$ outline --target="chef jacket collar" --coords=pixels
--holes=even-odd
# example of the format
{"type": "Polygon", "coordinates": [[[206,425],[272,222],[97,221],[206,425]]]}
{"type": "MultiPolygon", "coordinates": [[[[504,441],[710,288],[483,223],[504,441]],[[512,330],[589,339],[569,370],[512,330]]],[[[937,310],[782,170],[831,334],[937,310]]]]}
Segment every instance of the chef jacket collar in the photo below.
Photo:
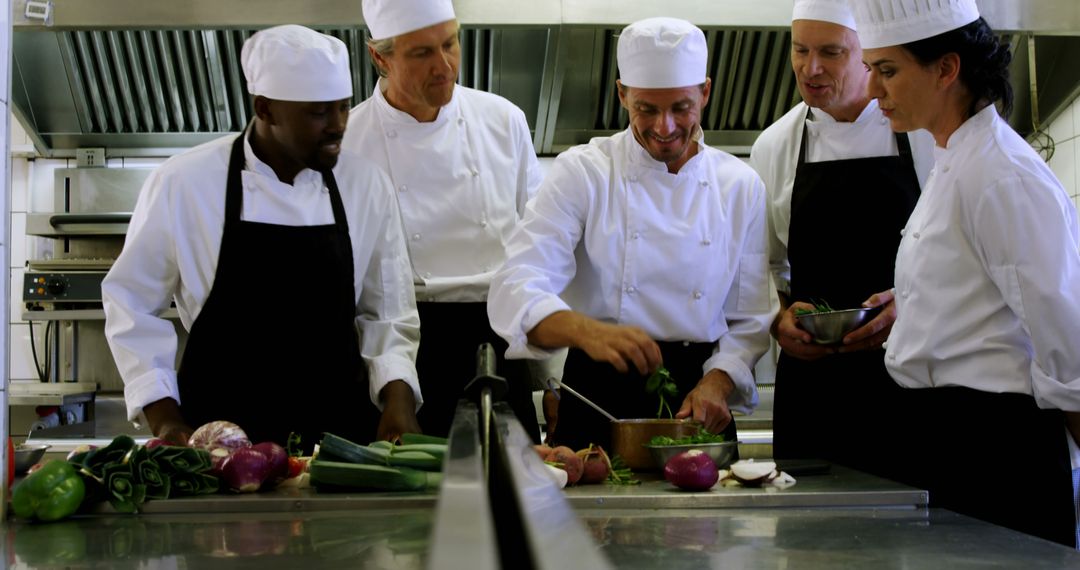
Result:
{"type": "MultiPolygon", "coordinates": [[[[636,164],[653,170],[657,170],[667,172],[667,164],[654,159],[635,137],[632,131],[632,127],[628,127],[628,135],[632,143],[632,149],[630,155],[631,161],[636,164]]],[[[704,141],[703,131],[699,124],[695,128],[694,132],[691,136],[691,140],[698,143],[699,147],[699,152],[680,168],[679,173],[688,172],[694,168],[697,162],[697,158],[702,154],[703,149],[708,147],[704,141]]]]}
{"type": "MultiPolygon", "coordinates": [[[[254,127],[248,127],[244,133],[244,150],[245,162],[244,169],[258,175],[266,177],[283,185],[276,173],[271,167],[256,156],[250,144],[250,134],[254,127]]],[[[304,169],[295,176],[292,186],[297,187],[310,184],[317,184],[324,193],[329,191],[322,183],[322,179],[321,174],[311,169],[304,169]]]]}
{"type": "Polygon", "coordinates": [[[375,87],[373,95],[377,106],[383,111],[384,115],[399,125],[440,125],[458,115],[460,85],[455,85],[450,102],[443,106],[433,122],[419,122],[411,115],[392,106],[384,96],[385,86],[380,78],[375,87]]]}
{"type": "MultiPolygon", "coordinates": [[[[807,118],[817,122],[826,123],[837,123],[839,122],[826,111],[822,109],[810,107],[810,114],[807,118]]],[[[877,99],[871,99],[853,123],[859,123],[866,120],[870,120],[873,114],[878,108],[878,103],[877,99]]]]}
{"type": "Polygon", "coordinates": [[[997,113],[996,107],[991,104],[981,110],[967,120],[955,131],[950,136],[946,144],[946,148],[942,148],[935,145],[934,150],[935,160],[948,156],[953,150],[963,145],[965,141],[978,132],[982,131],[992,123],[997,113]]]}

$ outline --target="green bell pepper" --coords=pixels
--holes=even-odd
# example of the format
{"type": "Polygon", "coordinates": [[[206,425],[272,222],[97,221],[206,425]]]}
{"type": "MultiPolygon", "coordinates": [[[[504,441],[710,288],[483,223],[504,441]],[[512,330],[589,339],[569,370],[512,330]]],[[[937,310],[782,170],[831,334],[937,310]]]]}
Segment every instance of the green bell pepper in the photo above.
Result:
{"type": "Polygon", "coordinates": [[[42,521],[55,521],[73,514],[79,507],[85,495],[85,484],[72,465],[65,460],[52,460],[28,476],[14,488],[11,502],[14,513],[20,518],[35,518],[42,521]]]}

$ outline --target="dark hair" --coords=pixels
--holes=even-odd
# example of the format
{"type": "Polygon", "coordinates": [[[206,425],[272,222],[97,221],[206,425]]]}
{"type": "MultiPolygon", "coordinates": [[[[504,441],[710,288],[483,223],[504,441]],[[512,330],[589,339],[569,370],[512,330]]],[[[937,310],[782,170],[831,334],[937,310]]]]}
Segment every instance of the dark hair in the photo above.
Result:
{"type": "Polygon", "coordinates": [[[980,17],[973,22],[957,29],[903,45],[923,65],[929,64],[949,53],[957,53],[961,61],[960,79],[974,97],[968,114],[974,115],[984,101],[991,104],[1001,101],[1001,115],[1008,116],[1012,108],[1013,94],[1009,78],[1009,66],[1012,56],[1008,46],[1002,44],[984,19],[980,17]]]}

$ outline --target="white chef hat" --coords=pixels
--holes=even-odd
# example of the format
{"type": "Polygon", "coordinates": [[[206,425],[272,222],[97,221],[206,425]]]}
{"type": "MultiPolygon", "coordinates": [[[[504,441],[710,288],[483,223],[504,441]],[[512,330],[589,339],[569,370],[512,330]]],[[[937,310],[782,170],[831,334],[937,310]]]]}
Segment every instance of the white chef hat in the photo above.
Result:
{"type": "Polygon", "coordinates": [[[851,0],[861,46],[866,49],[901,45],[935,36],[957,29],[973,22],[980,17],[975,0],[851,0]]]}
{"type": "Polygon", "coordinates": [[[848,0],[794,0],[792,20],[814,20],[828,22],[854,30],[856,29],[856,23],[848,0]]]}
{"type": "Polygon", "coordinates": [[[390,38],[447,21],[455,19],[455,14],[451,0],[363,0],[362,7],[364,19],[372,38],[378,40],[390,38]]]}
{"type": "Polygon", "coordinates": [[[338,39],[299,25],[282,25],[257,32],[244,43],[241,53],[241,64],[246,80],[249,93],[277,100],[311,102],[335,101],[352,97],[353,93],[348,51],[344,43],[338,39]]]}
{"type": "Polygon", "coordinates": [[[708,52],[705,36],[701,30],[692,24],[680,19],[659,17],[637,21],[624,28],[618,38],[617,49],[617,59],[621,83],[629,87],[648,88],[677,88],[705,83],[708,52]]]}

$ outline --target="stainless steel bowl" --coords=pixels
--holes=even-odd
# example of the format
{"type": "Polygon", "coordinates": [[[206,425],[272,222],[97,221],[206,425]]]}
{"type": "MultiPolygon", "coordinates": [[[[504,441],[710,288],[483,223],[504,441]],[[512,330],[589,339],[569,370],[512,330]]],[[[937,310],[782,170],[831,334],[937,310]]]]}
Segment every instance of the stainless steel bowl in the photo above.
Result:
{"type": "Polygon", "coordinates": [[[877,310],[872,308],[857,308],[852,309],[796,315],[799,325],[811,334],[815,343],[828,345],[840,343],[845,335],[868,322],[877,310]]]}
{"type": "Polygon", "coordinates": [[[46,452],[51,446],[47,445],[33,445],[21,444],[15,447],[14,464],[16,474],[25,474],[29,468],[40,461],[46,452]]]}
{"type": "Polygon", "coordinates": [[[663,446],[643,445],[648,449],[657,465],[663,468],[671,458],[681,452],[695,449],[700,450],[707,454],[719,468],[727,468],[733,461],[738,446],[738,442],[727,441],[729,442],[663,446]]]}

